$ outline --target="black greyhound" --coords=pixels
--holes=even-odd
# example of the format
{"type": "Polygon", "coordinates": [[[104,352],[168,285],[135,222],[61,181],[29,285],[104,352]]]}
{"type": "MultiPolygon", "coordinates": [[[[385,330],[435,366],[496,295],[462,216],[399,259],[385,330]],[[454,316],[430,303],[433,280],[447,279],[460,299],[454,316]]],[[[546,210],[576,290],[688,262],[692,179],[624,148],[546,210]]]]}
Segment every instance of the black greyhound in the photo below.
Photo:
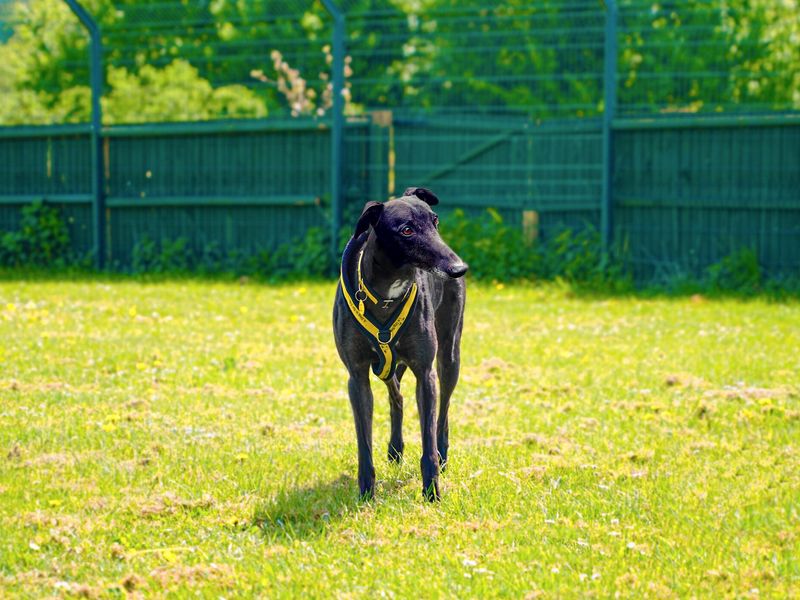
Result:
{"type": "Polygon", "coordinates": [[[469,267],[442,241],[438,231],[438,218],[430,207],[438,203],[438,198],[426,188],[408,188],[402,197],[385,203],[367,202],[342,258],[341,277],[334,304],[333,327],[338,352],[349,373],[348,389],[355,422],[358,446],[358,478],[361,497],[370,498],[374,492],[375,474],[372,449],[373,398],[369,377],[370,366],[388,387],[391,418],[391,435],[388,450],[389,461],[401,461],[404,446],[402,434],[403,400],[400,391],[400,381],[407,367],[415,374],[422,443],[421,467],[424,497],[432,501],[439,498],[438,473],[448,458],[448,410],[451,396],[459,377],[461,336],[466,292],[463,276],[469,267]],[[440,401],[438,421],[436,417],[436,378],[433,367],[436,356],[440,401]]]}

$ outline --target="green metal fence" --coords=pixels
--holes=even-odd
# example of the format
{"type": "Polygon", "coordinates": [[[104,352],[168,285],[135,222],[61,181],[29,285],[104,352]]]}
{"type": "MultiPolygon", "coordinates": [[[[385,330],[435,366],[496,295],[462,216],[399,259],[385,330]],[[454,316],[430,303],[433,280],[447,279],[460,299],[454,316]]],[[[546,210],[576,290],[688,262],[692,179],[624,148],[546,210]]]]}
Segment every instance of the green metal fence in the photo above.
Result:
{"type": "Polygon", "coordinates": [[[701,269],[740,247],[752,247],[771,273],[800,271],[800,54],[797,6],[763,0],[692,0],[669,2],[575,0],[521,1],[434,0],[424,3],[381,0],[258,2],[97,1],[88,15],[72,0],[0,1],[0,62],[20,67],[1,82],[0,122],[18,126],[0,128],[0,230],[15,228],[21,204],[41,196],[63,207],[77,251],[100,247],[99,260],[125,267],[140,240],[186,238],[197,252],[212,244],[221,251],[249,253],[272,248],[316,226],[337,230],[342,219],[349,222],[367,199],[386,199],[411,185],[432,187],[443,199],[442,211],[460,207],[479,217],[483,208],[496,207],[510,223],[533,225],[542,239],[562,228],[591,226],[603,232],[606,243],[623,242],[638,276],[645,279],[701,269]],[[38,47],[24,46],[46,22],[49,37],[38,47]],[[92,57],[101,68],[92,82],[92,57]]]}

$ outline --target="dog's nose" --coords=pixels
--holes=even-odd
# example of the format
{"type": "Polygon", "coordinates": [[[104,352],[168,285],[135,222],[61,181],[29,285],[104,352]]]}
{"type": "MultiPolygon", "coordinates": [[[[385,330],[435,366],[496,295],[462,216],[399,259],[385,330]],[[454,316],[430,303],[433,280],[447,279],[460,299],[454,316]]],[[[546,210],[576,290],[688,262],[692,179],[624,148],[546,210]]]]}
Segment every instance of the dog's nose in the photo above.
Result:
{"type": "Polygon", "coordinates": [[[465,262],[461,261],[450,265],[447,270],[448,275],[453,278],[457,278],[463,276],[467,272],[469,267],[465,262]]]}

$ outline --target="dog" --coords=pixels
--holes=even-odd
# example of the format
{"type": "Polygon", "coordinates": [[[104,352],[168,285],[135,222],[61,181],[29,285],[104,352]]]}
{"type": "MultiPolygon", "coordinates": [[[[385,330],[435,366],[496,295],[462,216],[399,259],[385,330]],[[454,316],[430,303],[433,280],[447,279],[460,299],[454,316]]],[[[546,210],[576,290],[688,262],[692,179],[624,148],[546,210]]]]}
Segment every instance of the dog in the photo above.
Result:
{"type": "Polygon", "coordinates": [[[469,267],[441,238],[438,231],[438,218],[431,208],[440,202],[435,194],[426,188],[408,188],[402,197],[384,202],[367,202],[342,257],[341,274],[333,308],[333,330],[338,353],[349,374],[348,391],[356,428],[358,451],[358,480],[361,497],[368,500],[374,496],[375,475],[372,439],[373,398],[369,375],[370,368],[388,387],[391,421],[391,433],[388,449],[388,460],[398,462],[402,459],[404,446],[402,433],[403,405],[400,382],[407,368],[414,373],[422,442],[421,468],[424,498],[431,501],[440,499],[438,475],[446,463],[449,445],[448,411],[451,397],[459,377],[461,340],[466,293],[465,274],[469,267]],[[439,411],[436,417],[437,374],[439,387],[439,411]]]}

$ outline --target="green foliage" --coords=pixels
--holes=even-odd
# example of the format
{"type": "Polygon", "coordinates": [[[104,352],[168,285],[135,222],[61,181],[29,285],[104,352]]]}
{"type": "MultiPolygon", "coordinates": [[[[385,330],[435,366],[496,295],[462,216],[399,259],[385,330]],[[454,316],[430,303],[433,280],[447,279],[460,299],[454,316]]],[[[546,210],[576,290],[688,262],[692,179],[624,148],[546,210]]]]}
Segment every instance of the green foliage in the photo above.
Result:
{"type": "Polygon", "coordinates": [[[70,257],[70,243],[68,231],[58,209],[39,200],[23,207],[20,230],[4,233],[0,239],[0,265],[15,267],[26,266],[55,267],[64,266],[70,257]]]}
{"type": "Polygon", "coordinates": [[[179,238],[175,240],[164,240],[158,243],[146,235],[134,246],[132,268],[135,273],[187,273],[193,265],[192,254],[187,238],[179,238]]]}
{"type": "Polygon", "coordinates": [[[330,255],[330,236],[320,228],[311,228],[302,239],[295,243],[282,245],[264,261],[259,266],[263,268],[259,273],[275,279],[298,278],[321,278],[330,275],[334,268],[330,255]]]}
{"type": "Polygon", "coordinates": [[[330,257],[329,236],[321,228],[310,228],[304,236],[293,242],[281,244],[272,251],[264,250],[251,254],[247,254],[239,250],[224,251],[217,242],[213,242],[199,249],[193,249],[186,238],[168,239],[157,242],[145,234],[135,245],[133,251],[132,271],[136,274],[154,273],[159,274],[186,274],[192,272],[211,275],[227,274],[236,276],[245,275],[274,281],[290,279],[313,279],[327,277],[334,270],[330,257]]]}
{"type": "Polygon", "coordinates": [[[507,225],[496,210],[488,209],[485,217],[469,218],[462,210],[457,210],[443,220],[442,234],[451,246],[470,266],[470,275],[479,280],[511,281],[525,279],[548,280],[560,279],[579,286],[624,288],[630,286],[630,276],[626,273],[620,254],[616,253],[614,260],[603,260],[601,240],[597,231],[588,223],[577,231],[565,227],[543,240],[527,241],[521,228],[507,225]]]}
{"type": "MultiPolygon", "coordinates": [[[[214,118],[261,118],[266,116],[267,109],[262,99],[243,85],[231,85],[214,88],[208,81],[200,76],[198,69],[183,60],[175,60],[162,69],[145,64],[135,74],[126,69],[110,67],[108,71],[108,84],[111,90],[102,100],[103,104],[104,120],[110,123],[136,123],[162,120],[168,115],[168,119],[174,121],[204,120],[214,118]]],[[[88,118],[88,111],[83,119],[88,118]]]]}
{"type": "MultiPolygon", "coordinates": [[[[351,109],[467,107],[535,111],[538,116],[592,116],[602,111],[601,3],[458,0],[354,0],[346,3],[349,57],[346,72],[354,87],[346,98],[351,109]]],[[[331,20],[321,3],[202,2],[195,3],[94,0],[85,4],[104,32],[107,93],[104,99],[109,123],[255,116],[272,111],[301,114],[291,96],[321,107],[330,80],[328,52],[317,52],[330,42],[331,20]],[[280,89],[281,72],[294,71],[292,78],[317,97],[290,95],[280,89]],[[269,56],[279,52],[282,68],[274,69],[269,56]]],[[[719,111],[744,106],[787,110],[800,108],[797,74],[800,70],[800,26],[794,1],[756,0],[686,0],[678,10],[662,3],[622,2],[620,23],[619,100],[622,108],[675,112],[719,111]]],[[[84,31],[63,0],[9,0],[1,6],[10,35],[0,43],[0,122],[7,124],[87,121],[88,117],[88,42],[84,31]]]]}
{"type": "MultiPolygon", "coordinates": [[[[521,228],[508,225],[496,210],[490,208],[483,216],[469,217],[460,208],[442,219],[442,234],[447,243],[470,265],[469,278],[481,281],[563,281],[575,289],[593,292],[630,292],[635,286],[627,265],[625,247],[616,247],[604,258],[599,234],[589,223],[577,231],[565,228],[541,239],[527,240],[521,228]]],[[[224,249],[216,241],[197,248],[186,238],[155,240],[146,234],[134,245],[130,270],[134,274],[184,275],[188,274],[246,276],[272,281],[326,278],[337,269],[330,256],[330,238],[327,229],[311,228],[302,237],[273,249],[249,253],[236,249],[224,249]]],[[[800,277],[767,278],[754,250],[745,247],[706,268],[701,278],[678,271],[646,286],[649,292],[682,295],[700,293],[749,296],[764,293],[775,298],[797,296],[800,291],[800,277]]],[[[38,201],[22,208],[20,229],[0,235],[0,267],[40,267],[59,270],[66,267],[89,268],[86,257],[81,259],[71,251],[68,230],[58,209],[38,201]]]]}
{"type": "Polygon", "coordinates": [[[470,276],[480,280],[504,280],[519,279],[536,273],[540,270],[539,258],[524,241],[522,230],[505,225],[500,214],[494,209],[487,210],[485,218],[469,218],[462,210],[458,209],[442,219],[441,230],[443,236],[456,253],[470,266],[470,276]]]}
{"type": "Polygon", "coordinates": [[[83,100],[88,97],[87,41],[79,23],[72,14],[66,3],[55,0],[37,0],[30,2],[14,2],[9,11],[14,34],[4,43],[0,44],[0,124],[42,124],[75,120],[88,120],[88,113],[72,114],[77,104],[88,111],[88,103],[83,100]]]}
{"type": "Polygon", "coordinates": [[[755,251],[748,248],[743,248],[724,258],[707,269],[709,286],[714,291],[720,291],[737,292],[745,294],[757,293],[762,287],[762,271],[755,251]]]}
{"type": "Polygon", "coordinates": [[[600,235],[594,228],[587,224],[584,228],[576,232],[568,228],[563,229],[551,238],[543,241],[536,249],[542,262],[541,276],[546,279],[560,278],[572,283],[590,283],[598,279],[603,270],[602,249],[600,235]]]}

